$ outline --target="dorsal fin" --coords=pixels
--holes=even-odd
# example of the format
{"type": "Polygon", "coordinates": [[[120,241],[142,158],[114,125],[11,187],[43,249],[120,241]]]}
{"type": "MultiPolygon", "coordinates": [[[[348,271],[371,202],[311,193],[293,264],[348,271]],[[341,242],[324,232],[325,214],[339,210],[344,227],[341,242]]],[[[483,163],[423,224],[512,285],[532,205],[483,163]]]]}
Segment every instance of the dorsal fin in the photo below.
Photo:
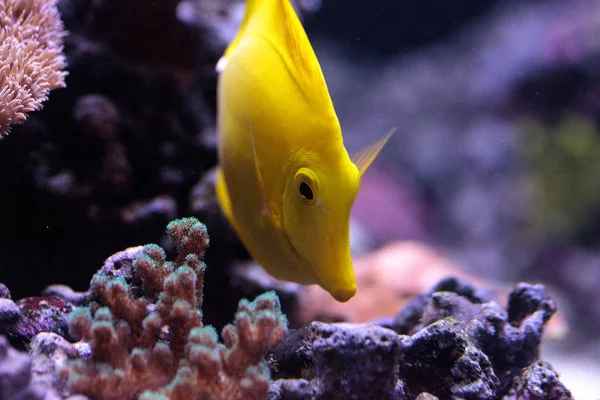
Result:
{"type": "Polygon", "coordinates": [[[318,96],[319,100],[326,101],[320,106],[331,102],[323,74],[313,49],[301,23],[289,0],[247,0],[244,18],[236,36],[230,44],[217,64],[216,69],[220,73],[225,67],[229,56],[238,46],[245,35],[267,38],[282,57],[293,78],[303,93],[309,97],[318,96]]]}
{"type": "Polygon", "coordinates": [[[227,63],[228,57],[235,49],[238,46],[241,39],[244,36],[246,29],[257,10],[265,0],[247,0],[246,2],[244,16],[241,24],[234,38],[227,47],[225,51],[218,61],[216,65],[216,72],[218,73],[222,72],[225,67],[227,63]]]}
{"type": "Polygon", "coordinates": [[[354,154],[352,155],[351,159],[357,167],[359,171],[360,176],[362,176],[380,152],[394,132],[397,128],[393,128],[383,136],[374,142],[367,145],[362,148],[354,154]]]}
{"type": "Polygon", "coordinates": [[[292,76],[302,91],[309,97],[318,96],[319,100],[327,102],[320,105],[331,103],[330,97],[322,71],[315,53],[300,21],[296,13],[289,0],[267,0],[273,2],[276,12],[271,21],[275,35],[272,39],[280,44],[285,57],[289,57],[286,61],[288,67],[292,73],[292,76]]]}

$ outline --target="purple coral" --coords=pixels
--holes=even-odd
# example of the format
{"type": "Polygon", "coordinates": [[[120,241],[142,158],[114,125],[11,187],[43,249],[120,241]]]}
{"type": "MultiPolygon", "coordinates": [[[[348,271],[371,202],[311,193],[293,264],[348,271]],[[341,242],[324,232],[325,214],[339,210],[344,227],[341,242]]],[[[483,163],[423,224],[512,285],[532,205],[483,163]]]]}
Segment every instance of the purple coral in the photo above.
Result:
{"type": "Polygon", "coordinates": [[[167,398],[172,400],[196,398],[233,400],[266,398],[269,387],[269,371],[262,359],[268,349],[280,343],[287,333],[287,321],[281,313],[279,300],[273,292],[263,294],[252,302],[240,300],[234,323],[225,327],[222,333],[224,344],[219,343],[217,332],[210,326],[203,326],[201,310],[203,281],[205,267],[202,258],[209,241],[205,226],[193,217],[174,221],[167,226],[168,234],[177,246],[178,254],[174,262],[167,261],[163,249],[156,245],[130,249],[109,258],[105,266],[92,280],[91,290],[94,300],[89,306],[76,309],[70,317],[69,324],[71,334],[76,338],[88,341],[92,349],[89,359],[74,361],[63,373],[73,393],[81,393],[93,399],[128,399],[139,398],[148,399],[167,398]]]}

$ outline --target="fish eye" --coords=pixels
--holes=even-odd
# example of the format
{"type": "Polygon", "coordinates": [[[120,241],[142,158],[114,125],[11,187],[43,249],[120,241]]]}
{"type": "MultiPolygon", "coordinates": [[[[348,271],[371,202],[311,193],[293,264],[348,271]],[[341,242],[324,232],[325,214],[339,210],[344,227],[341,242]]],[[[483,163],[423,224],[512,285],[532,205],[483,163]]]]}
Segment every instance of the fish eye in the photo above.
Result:
{"type": "Polygon", "coordinates": [[[309,185],[305,182],[301,182],[299,188],[300,194],[305,198],[310,201],[311,200],[313,200],[314,196],[313,192],[309,185]]]}
{"type": "Polygon", "coordinates": [[[317,196],[315,179],[311,176],[314,175],[308,170],[302,167],[297,173],[295,178],[296,186],[298,192],[303,202],[308,205],[312,205],[316,204],[317,200],[317,196]]]}

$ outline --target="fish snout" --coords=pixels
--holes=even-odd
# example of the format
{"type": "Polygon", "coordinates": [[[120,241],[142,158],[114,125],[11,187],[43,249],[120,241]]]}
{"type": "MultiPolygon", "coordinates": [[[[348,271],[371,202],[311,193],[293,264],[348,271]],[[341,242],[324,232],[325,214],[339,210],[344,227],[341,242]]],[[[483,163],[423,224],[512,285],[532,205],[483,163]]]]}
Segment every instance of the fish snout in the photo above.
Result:
{"type": "Polygon", "coordinates": [[[326,271],[329,273],[320,274],[319,279],[319,285],[328,292],[329,292],[334,299],[340,302],[346,302],[354,296],[357,290],[355,275],[351,261],[347,263],[336,263],[334,267],[326,271]]]}
{"type": "Polygon", "coordinates": [[[354,296],[356,292],[356,283],[352,283],[354,284],[342,287],[337,287],[326,289],[332,296],[336,300],[339,302],[346,302],[354,296]]]}
{"type": "Polygon", "coordinates": [[[349,226],[344,230],[348,232],[348,235],[341,235],[336,232],[343,231],[343,229],[323,237],[323,239],[320,243],[320,250],[314,253],[318,258],[312,261],[313,270],[321,287],[331,294],[334,299],[340,302],[346,302],[354,296],[357,290],[356,281],[350,249],[349,240],[349,226]]]}

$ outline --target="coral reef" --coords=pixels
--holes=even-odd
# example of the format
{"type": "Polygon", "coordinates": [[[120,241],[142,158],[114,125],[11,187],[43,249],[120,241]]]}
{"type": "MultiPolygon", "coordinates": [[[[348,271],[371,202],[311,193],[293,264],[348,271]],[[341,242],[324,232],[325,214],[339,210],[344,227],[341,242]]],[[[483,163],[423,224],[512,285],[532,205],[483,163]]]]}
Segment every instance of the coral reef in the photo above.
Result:
{"type": "Polygon", "coordinates": [[[461,399],[535,399],[568,400],[573,399],[550,364],[539,360],[539,347],[548,322],[557,309],[543,285],[519,284],[508,294],[506,310],[499,306],[493,293],[456,278],[443,279],[428,291],[415,297],[393,317],[362,324],[312,322],[287,334],[287,321],[280,311],[279,299],[272,293],[261,294],[252,302],[241,300],[233,323],[222,330],[223,344],[219,343],[217,331],[212,327],[203,325],[201,308],[205,266],[202,257],[208,243],[205,227],[194,218],[174,220],[166,230],[179,251],[173,261],[167,261],[165,251],[155,244],[133,247],[109,257],[93,279],[88,293],[76,293],[63,286],[52,286],[44,293],[80,305],[69,316],[70,334],[81,342],[70,343],[57,333],[39,333],[28,344],[30,355],[16,352],[5,343],[6,354],[21,357],[22,367],[6,374],[8,382],[20,373],[18,389],[3,388],[0,378],[0,397],[10,400],[21,400],[20,394],[43,390],[58,399],[75,400],[78,393],[89,399],[155,399],[172,400],[196,398],[233,400],[238,399],[300,400],[305,399],[349,400],[378,399],[410,400],[461,399]]]}
{"type": "Polygon", "coordinates": [[[201,310],[205,264],[201,261],[209,240],[205,227],[194,218],[173,221],[166,229],[179,250],[174,262],[167,261],[164,251],[155,244],[129,249],[108,259],[101,271],[93,278],[90,290],[92,301],[89,306],[77,308],[69,318],[70,333],[76,338],[89,342],[92,351],[88,359],[72,361],[64,372],[70,392],[83,394],[93,399],[162,399],[181,400],[195,398],[234,400],[265,398],[269,387],[269,371],[262,359],[267,350],[281,342],[287,333],[287,321],[280,311],[279,301],[275,293],[265,293],[251,302],[244,300],[240,301],[234,322],[222,329],[223,344],[219,344],[216,330],[212,326],[203,326],[201,310]]]}
{"type": "Polygon", "coordinates": [[[66,34],[56,6],[56,0],[8,0],[0,2],[0,139],[11,132],[11,124],[22,124],[27,117],[27,113],[41,109],[51,90],[65,87],[66,61],[63,52],[63,38],[66,34]]]}
{"type": "Polygon", "coordinates": [[[440,281],[429,293],[417,297],[391,321],[381,326],[371,325],[328,324],[317,322],[292,332],[285,341],[270,354],[269,359],[275,381],[270,390],[269,399],[421,399],[425,398],[498,399],[542,398],[553,399],[572,399],[569,391],[561,384],[555,371],[546,363],[537,360],[544,325],[556,310],[555,304],[542,285],[518,284],[510,294],[507,310],[503,310],[497,303],[488,300],[488,295],[465,282],[453,278],[440,281]]]}
{"type": "MultiPolygon", "coordinates": [[[[64,283],[81,291],[106,256],[135,243],[155,242],[168,222],[187,211],[189,193],[192,187],[216,161],[214,146],[203,140],[214,133],[213,122],[215,74],[213,66],[221,49],[206,50],[209,35],[196,24],[182,23],[176,16],[177,1],[130,3],[103,1],[58,0],[58,5],[68,36],[64,38],[64,54],[69,66],[68,90],[53,92],[53,97],[40,112],[30,115],[26,124],[13,127],[13,133],[0,145],[0,169],[12,172],[0,175],[0,186],[13,188],[0,196],[0,209],[20,209],[29,211],[3,215],[3,230],[0,234],[0,251],[3,255],[3,282],[10,286],[16,299],[38,293],[49,283],[64,283]],[[33,278],[27,288],[20,284],[17,271],[28,270],[33,278]],[[64,265],[78,265],[65,274],[64,265]]],[[[53,2],[28,0],[16,3],[40,7],[53,2]]],[[[229,307],[234,310],[237,299],[229,307]]]]}
{"type": "MultiPolygon", "coordinates": [[[[238,299],[258,297],[267,288],[275,288],[292,327],[302,326],[270,357],[272,374],[270,398],[335,398],[335,384],[346,396],[429,400],[450,398],[567,399],[571,397],[550,365],[537,359],[542,332],[548,332],[554,305],[541,287],[523,285],[512,293],[508,309],[499,308],[490,293],[448,280],[427,292],[437,266],[436,257],[389,261],[401,251],[378,253],[370,260],[383,263],[363,276],[355,308],[322,303],[317,290],[269,280],[256,269],[229,266],[249,257],[216,208],[210,172],[215,163],[215,62],[238,26],[244,0],[196,0],[145,2],[110,0],[1,0],[0,15],[16,4],[54,11],[39,26],[60,28],[45,50],[55,52],[54,60],[17,58],[14,71],[30,72],[30,93],[22,80],[9,87],[3,79],[15,77],[0,60],[0,134],[13,130],[0,144],[1,278],[13,293],[0,283],[0,335],[0,378],[0,399],[69,397],[68,387],[101,369],[110,380],[134,366],[141,380],[150,367],[162,372],[150,397],[163,398],[199,372],[191,357],[192,351],[210,355],[227,383],[248,372],[259,390],[265,390],[266,373],[257,354],[253,368],[233,372],[226,368],[248,333],[235,324],[254,324],[263,304],[271,314],[278,304],[262,297],[239,306],[241,318],[232,324],[240,342],[219,344],[210,324],[220,331],[238,308],[238,299]],[[166,223],[185,214],[201,217],[211,231],[211,251],[206,256],[207,270],[181,259],[168,263],[174,247],[162,236],[166,223]],[[137,243],[157,242],[165,249],[133,247],[108,259],[90,291],[77,292],[62,284],[87,291],[89,278],[108,255],[137,243]],[[66,314],[79,306],[72,323],[87,339],[71,345],[66,314]],[[65,60],[69,70],[66,90],[55,90],[39,112],[32,99],[65,84],[65,60]],[[94,341],[124,353],[122,358],[91,352],[94,341]],[[334,321],[365,321],[381,316],[369,326],[311,323],[315,319],[334,321]],[[167,344],[171,362],[157,365],[152,358],[167,344]],[[144,321],[166,327],[146,341],[144,321]],[[68,32],[61,59],[62,28],[55,2],[68,32]],[[411,263],[406,279],[396,274],[400,264],[411,263]],[[53,87],[42,75],[57,67],[53,87]],[[33,62],[42,69],[28,70],[22,64],[33,62]],[[184,290],[167,286],[184,281],[184,290]],[[78,367],[68,381],[59,379],[78,367]],[[198,297],[202,280],[210,282],[198,297]]],[[[553,285],[552,292],[573,325],[566,339],[586,347],[600,327],[599,263],[600,215],[596,182],[600,104],[597,0],[528,2],[468,1],[450,6],[438,1],[403,2],[384,0],[370,3],[323,2],[323,12],[305,19],[344,129],[344,139],[350,149],[359,147],[372,134],[400,126],[377,170],[366,178],[352,218],[367,238],[362,249],[370,250],[392,237],[416,239],[444,246],[455,264],[483,277],[475,286],[488,288],[490,280],[532,279],[553,285]],[[514,118],[525,115],[528,125],[514,118]],[[586,328],[589,336],[576,336],[586,328]]],[[[9,60],[17,44],[13,28],[38,18],[33,14],[0,19],[0,59],[9,60]]],[[[298,0],[303,11],[320,6],[320,0],[298,0]]],[[[593,369],[563,349],[559,350],[581,368],[593,369]]],[[[568,370],[556,361],[557,372],[568,370]]],[[[40,45],[30,36],[28,46],[40,45]]]]}
{"type": "MultiPolygon", "coordinates": [[[[239,291],[235,296],[222,296],[222,291],[208,287],[204,296],[224,306],[220,311],[206,310],[210,321],[221,328],[246,291],[229,273],[230,261],[249,257],[216,211],[206,217],[210,201],[195,204],[192,191],[216,162],[214,118],[215,82],[214,63],[237,27],[241,1],[187,0],[122,4],[115,0],[58,0],[58,6],[69,34],[65,39],[65,53],[69,66],[68,90],[55,91],[41,112],[32,114],[0,147],[0,170],[12,172],[0,175],[0,187],[11,187],[0,198],[0,210],[22,209],[28,212],[5,214],[0,239],[4,282],[10,286],[17,298],[35,295],[50,283],[63,283],[81,291],[105,256],[136,243],[155,242],[167,222],[184,214],[200,217],[210,227],[217,250],[207,256],[221,267],[209,270],[210,280],[239,291]],[[24,286],[18,271],[30,271],[31,280],[24,286]]],[[[365,132],[382,132],[402,121],[402,130],[390,145],[390,166],[381,174],[365,176],[364,188],[373,194],[358,199],[354,215],[362,226],[376,230],[372,244],[378,244],[391,234],[445,244],[458,264],[496,279],[513,278],[527,266],[541,265],[531,259],[540,241],[521,240],[527,222],[529,182],[517,160],[520,126],[511,119],[515,111],[544,118],[570,108],[591,118],[597,115],[595,65],[595,21],[587,10],[598,6],[592,1],[581,0],[568,7],[559,1],[542,4],[518,3],[492,12],[462,32],[468,15],[478,15],[493,2],[481,8],[469,0],[469,12],[458,20],[445,15],[431,15],[424,3],[401,17],[412,20],[440,18],[461,34],[447,38],[448,29],[436,33],[437,46],[391,58],[370,68],[367,62],[351,67],[344,59],[335,61],[335,47],[319,41],[340,27],[331,16],[339,9],[323,2],[323,12],[306,19],[309,36],[313,37],[344,128],[344,138],[353,148],[366,138],[365,132]],[[371,218],[373,227],[364,223],[374,208],[384,210],[382,202],[397,216],[393,218],[371,218]],[[388,191],[376,188],[377,183],[385,184],[388,191]],[[393,200],[375,202],[374,197],[393,200]]],[[[377,39],[363,31],[368,12],[351,15],[360,23],[343,25],[357,34],[343,35],[359,44],[393,45],[393,54],[405,49],[400,42],[377,39]]],[[[584,217],[588,242],[595,237],[596,213],[584,217]]],[[[377,7],[404,7],[388,0],[377,3],[377,7]]],[[[305,8],[318,7],[319,1],[300,1],[305,8]]],[[[413,35],[409,46],[423,43],[413,35]]]]}
{"type": "Polygon", "coordinates": [[[62,336],[68,337],[67,316],[71,312],[73,308],[72,304],[57,296],[42,296],[21,299],[15,303],[19,307],[20,319],[11,332],[11,338],[12,342],[19,341],[22,343],[29,343],[38,333],[45,332],[52,332],[62,336]]]}

